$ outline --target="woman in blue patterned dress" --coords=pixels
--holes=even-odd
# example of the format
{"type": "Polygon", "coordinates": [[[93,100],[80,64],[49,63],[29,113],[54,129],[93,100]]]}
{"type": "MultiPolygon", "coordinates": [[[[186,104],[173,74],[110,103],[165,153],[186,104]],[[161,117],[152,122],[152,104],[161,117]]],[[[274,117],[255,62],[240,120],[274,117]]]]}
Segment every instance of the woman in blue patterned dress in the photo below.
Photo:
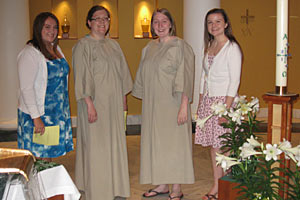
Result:
{"type": "Polygon", "coordinates": [[[18,119],[18,148],[30,150],[36,157],[50,162],[52,158],[61,156],[74,149],[73,148],[72,133],[69,107],[68,86],[68,80],[69,66],[61,50],[58,45],[58,32],[59,22],[54,14],[47,12],[42,12],[35,18],[33,28],[33,37],[27,43],[19,54],[17,63],[20,87],[19,92],[18,119]],[[39,144],[33,142],[33,134],[44,134],[46,126],[56,126],[59,125],[59,144],[50,146],[39,144]]]}

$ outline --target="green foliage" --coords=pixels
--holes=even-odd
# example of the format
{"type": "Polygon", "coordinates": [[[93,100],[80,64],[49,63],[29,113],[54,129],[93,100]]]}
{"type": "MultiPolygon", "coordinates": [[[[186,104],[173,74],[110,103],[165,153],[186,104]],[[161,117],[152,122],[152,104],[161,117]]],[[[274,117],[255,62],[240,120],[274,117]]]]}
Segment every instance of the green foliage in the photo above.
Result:
{"type": "Polygon", "coordinates": [[[34,166],[37,171],[38,172],[42,171],[46,169],[52,168],[56,166],[57,166],[61,165],[54,162],[49,162],[42,160],[37,160],[34,164],[34,166]]]}
{"type": "Polygon", "coordinates": [[[300,174],[299,170],[300,170],[298,166],[296,164],[296,169],[297,170],[293,171],[289,168],[286,168],[285,172],[284,170],[284,175],[288,177],[289,178],[284,179],[284,182],[287,186],[288,187],[284,189],[287,193],[288,198],[286,199],[293,200],[299,200],[300,198],[300,174]]]}
{"type": "Polygon", "coordinates": [[[228,120],[227,123],[226,123],[221,124],[224,128],[228,128],[230,131],[220,136],[220,137],[223,141],[221,142],[222,146],[221,151],[222,149],[223,153],[229,152],[231,158],[232,157],[237,157],[240,155],[241,151],[239,148],[246,142],[248,141],[246,140],[252,136],[255,136],[255,132],[259,131],[258,127],[261,122],[262,121],[256,120],[256,113],[254,112],[248,112],[247,116],[247,120],[241,120],[241,124],[236,123],[238,122],[233,121],[231,117],[229,116],[223,116],[228,120]]]}

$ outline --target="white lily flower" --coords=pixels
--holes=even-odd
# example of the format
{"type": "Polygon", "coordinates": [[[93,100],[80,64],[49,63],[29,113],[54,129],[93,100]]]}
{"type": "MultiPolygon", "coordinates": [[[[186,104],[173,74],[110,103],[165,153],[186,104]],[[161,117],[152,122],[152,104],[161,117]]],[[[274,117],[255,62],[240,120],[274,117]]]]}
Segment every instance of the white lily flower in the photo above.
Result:
{"type": "Polygon", "coordinates": [[[237,124],[241,125],[241,120],[245,119],[244,118],[242,115],[241,110],[239,109],[235,111],[232,109],[230,109],[230,113],[228,113],[228,116],[231,117],[232,121],[236,122],[237,124]]]}
{"type": "Polygon", "coordinates": [[[251,97],[252,99],[252,100],[249,104],[249,105],[252,109],[253,114],[254,113],[257,113],[259,110],[259,106],[260,108],[259,103],[259,99],[255,97],[251,97]]]}
{"type": "Polygon", "coordinates": [[[244,143],[242,147],[238,148],[241,150],[240,156],[243,160],[248,158],[253,155],[258,155],[263,153],[254,150],[254,146],[249,143],[245,142],[247,143],[244,143]]]}
{"type": "Polygon", "coordinates": [[[300,162],[300,145],[296,146],[298,147],[295,147],[297,151],[296,151],[295,155],[294,153],[296,159],[300,162]]]}
{"type": "MultiPolygon", "coordinates": [[[[297,164],[298,167],[300,167],[300,145],[297,146],[293,148],[286,148],[285,151],[290,152],[293,156],[293,157],[291,157],[297,164]],[[294,156],[294,159],[293,158],[294,156]]],[[[288,155],[290,155],[289,153],[288,155]]]]}
{"type": "Polygon", "coordinates": [[[257,113],[259,111],[260,107],[259,103],[255,105],[252,107],[252,109],[253,113],[257,113]]]}
{"type": "Polygon", "coordinates": [[[212,114],[208,116],[205,118],[201,119],[197,118],[199,119],[196,119],[196,125],[200,127],[198,128],[201,128],[201,130],[204,126],[206,121],[212,117],[214,115],[212,114]]]}
{"type": "Polygon", "coordinates": [[[264,154],[266,154],[266,161],[270,161],[272,159],[276,161],[277,160],[277,156],[281,154],[282,152],[281,150],[277,148],[277,144],[271,145],[272,144],[267,144],[266,146],[266,150],[263,151],[264,154]]]}
{"type": "Polygon", "coordinates": [[[256,104],[255,107],[254,105],[252,109],[253,113],[257,113],[258,112],[260,107],[259,104],[256,104]]]}
{"type": "Polygon", "coordinates": [[[256,140],[258,138],[254,138],[252,134],[251,137],[247,139],[247,142],[254,147],[258,147],[262,145],[256,140]]]}
{"type": "Polygon", "coordinates": [[[252,110],[249,104],[241,104],[240,108],[242,116],[243,115],[249,114],[248,113],[248,112],[252,111],[252,110]]]}
{"type": "Polygon", "coordinates": [[[252,98],[251,102],[249,104],[251,107],[257,104],[259,104],[259,99],[257,97],[253,97],[252,95],[251,99],[252,98]]]}
{"type": "Polygon", "coordinates": [[[242,95],[238,97],[235,103],[241,104],[245,104],[247,102],[246,97],[246,95],[242,95]]]}
{"type": "Polygon", "coordinates": [[[242,96],[236,96],[234,99],[234,103],[236,106],[237,107],[241,104],[247,103],[246,102],[246,96],[244,95],[242,96]]]}
{"type": "Polygon", "coordinates": [[[237,104],[240,100],[240,96],[236,96],[234,99],[234,103],[237,104]]]}
{"type": "Polygon", "coordinates": [[[280,148],[282,150],[287,149],[288,147],[288,149],[292,147],[291,143],[289,141],[284,138],[282,143],[281,141],[278,148],[280,148]]]}
{"type": "Polygon", "coordinates": [[[214,114],[219,116],[220,117],[225,116],[223,115],[227,115],[227,113],[226,104],[225,104],[221,102],[217,103],[215,103],[211,106],[211,110],[212,109],[214,114]]]}
{"type": "Polygon", "coordinates": [[[290,142],[284,139],[283,138],[283,142],[280,142],[279,146],[278,147],[279,149],[283,151],[285,155],[285,159],[289,159],[291,158],[294,162],[298,163],[297,162],[294,156],[292,147],[290,142]]]}
{"type": "Polygon", "coordinates": [[[297,157],[298,159],[298,156],[300,160],[300,145],[299,145],[293,148],[284,148],[284,150],[286,150],[290,152],[296,156],[294,157],[297,157]]]}
{"type": "Polygon", "coordinates": [[[230,168],[230,167],[241,163],[235,158],[228,157],[218,153],[216,153],[216,162],[217,160],[216,166],[221,165],[221,167],[224,171],[224,172],[230,168]]]}

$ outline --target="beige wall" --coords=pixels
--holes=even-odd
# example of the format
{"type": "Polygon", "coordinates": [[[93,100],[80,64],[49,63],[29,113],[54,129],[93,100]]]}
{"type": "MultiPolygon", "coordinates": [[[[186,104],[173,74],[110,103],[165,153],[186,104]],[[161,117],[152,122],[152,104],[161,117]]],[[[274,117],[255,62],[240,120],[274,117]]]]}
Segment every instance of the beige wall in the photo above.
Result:
{"type": "MultiPolygon", "coordinates": [[[[262,107],[267,107],[261,98],[263,94],[269,91],[273,91],[275,86],[275,41],[276,19],[269,16],[276,16],[276,1],[272,0],[221,0],[221,7],[226,10],[231,20],[235,36],[240,43],[244,53],[244,61],[240,91],[240,94],[244,94],[248,96],[255,96],[260,98],[262,107]],[[249,14],[255,16],[254,20],[249,22],[249,27],[251,31],[251,35],[243,35],[242,28],[245,28],[245,24],[241,22],[241,16],[246,14],[246,9],[249,9],[249,14]]],[[[138,67],[142,49],[149,41],[149,39],[134,39],[133,26],[134,12],[134,0],[119,0],[118,6],[119,14],[119,37],[117,40],[123,50],[129,66],[131,73],[134,79],[138,67]]],[[[290,0],[290,14],[299,17],[290,19],[289,36],[289,40],[291,45],[290,52],[293,56],[289,59],[288,82],[288,91],[296,93],[300,93],[298,77],[300,74],[300,67],[296,65],[300,60],[299,51],[300,53],[300,40],[296,37],[300,35],[300,17],[296,10],[300,10],[300,0],[290,0]]],[[[175,19],[177,27],[177,33],[179,37],[183,37],[183,0],[157,0],[159,7],[167,7],[173,15],[175,19]]],[[[85,21],[86,15],[89,9],[93,4],[93,0],[77,0],[77,37],[80,38],[87,34],[88,30],[85,26],[85,21]]],[[[39,12],[52,10],[51,0],[30,0],[30,14],[31,26],[34,18],[39,12]]],[[[130,95],[128,96],[129,115],[141,114],[141,102],[130,95]]],[[[77,40],[61,40],[60,44],[67,59],[71,65],[72,48],[77,40]]],[[[73,72],[71,67],[70,86],[71,116],[75,116],[77,112],[74,95],[73,72]]],[[[293,107],[300,109],[300,100],[293,107]]]]}
{"type": "MultiPolygon", "coordinates": [[[[133,78],[134,78],[138,67],[142,49],[149,41],[149,39],[134,39],[133,28],[133,17],[134,0],[118,0],[119,20],[119,38],[115,40],[117,40],[122,48],[128,63],[133,78]]],[[[157,4],[161,7],[167,7],[174,16],[176,22],[177,28],[177,34],[182,38],[182,28],[183,16],[182,12],[183,0],[159,0],[157,4]]],[[[77,0],[77,23],[78,31],[77,29],[78,36],[76,37],[80,38],[87,34],[88,30],[85,25],[85,19],[88,11],[93,5],[93,0],[77,0]]],[[[30,12],[31,28],[35,16],[40,12],[45,11],[52,11],[51,5],[52,7],[51,0],[30,0],[30,12]]],[[[59,46],[60,45],[71,67],[72,53],[72,48],[77,40],[60,40],[59,46]]],[[[69,87],[70,95],[70,101],[71,115],[74,116],[77,114],[76,103],[74,95],[74,85],[73,72],[72,68],[71,68],[70,81],[69,87]]],[[[141,114],[141,101],[129,95],[128,99],[129,115],[141,114]]]]}
{"type": "MultiPolygon", "coordinates": [[[[248,96],[256,96],[260,98],[261,107],[267,107],[264,101],[263,103],[262,95],[275,89],[275,73],[276,63],[275,59],[276,49],[276,18],[269,16],[276,16],[276,0],[221,0],[221,7],[226,10],[232,23],[234,33],[243,50],[244,56],[244,61],[242,73],[242,78],[240,90],[240,94],[244,94],[248,96]],[[246,14],[246,9],[249,9],[249,14],[255,17],[254,20],[250,21],[249,26],[252,34],[247,36],[243,34],[242,29],[246,27],[245,23],[241,23],[241,16],[246,14]]],[[[290,16],[299,16],[296,18],[293,17],[289,19],[289,40],[290,46],[289,53],[293,56],[289,59],[288,72],[288,91],[294,93],[300,93],[300,83],[299,79],[300,73],[300,69],[299,65],[300,61],[300,42],[299,38],[300,34],[300,17],[299,13],[300,7],[300,0],[289,0],[289,11],[290,16]]],[[[294,104],[294,108],[300,109],[300,100],[294,104]]]]}

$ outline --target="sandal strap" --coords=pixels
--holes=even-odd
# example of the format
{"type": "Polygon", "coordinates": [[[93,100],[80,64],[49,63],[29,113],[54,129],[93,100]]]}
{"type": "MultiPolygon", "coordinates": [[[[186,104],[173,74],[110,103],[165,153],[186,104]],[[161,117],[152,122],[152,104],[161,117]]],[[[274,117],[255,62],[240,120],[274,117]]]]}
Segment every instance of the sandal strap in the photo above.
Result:
{"type": "Polygon", "coordinates": [[[184,195],[182,194],[180,195],[179,195],[171,197],[171,195],[169,195],[169,198],[172,199],[176,199],[177,198],[182,199],[184,195]]]}
{"type": "Polygon", "coordinates": [[[218,194],[212,195],[214,194],[205,194],[205,195],[208,199],[209,200],[217,200],[219,199],[215,196],[218,194]]]}
{"type": "Polygon", "coordinates": [[[150,192],[157,194],[159,194],[159,192],[154,190],[155,189],[152,189],[148,190],[148,193],[152,193],[150,192]]]}

